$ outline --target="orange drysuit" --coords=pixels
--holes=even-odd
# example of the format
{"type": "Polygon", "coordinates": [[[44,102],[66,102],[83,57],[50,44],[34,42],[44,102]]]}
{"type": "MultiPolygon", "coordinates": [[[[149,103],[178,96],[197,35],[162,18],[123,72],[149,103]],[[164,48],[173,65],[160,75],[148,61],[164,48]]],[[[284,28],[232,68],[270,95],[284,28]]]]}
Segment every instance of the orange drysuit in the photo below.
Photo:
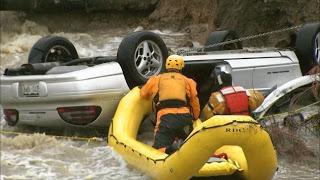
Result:
{"type": "Polygon", "coordinates": [[[200,112],[199,98],[197,97],[196,82],[191,79],[186,77],[180,73],[176,72],[168,72],[159,75],[151,77],[145,85],[141,89],[140,94],[142,98],[148,99],[153,98],[159,93],[159,103],[155,106],[158,106],[162,101],[173,100],[185,101],[186,106],[174,107],[174,105],[171,107],[164,107],[158,110],[156,123],[155,132],[158,130],[161,116],[171,113],[176,114],[190,113],[193,115],[194,119],[198,119],[200,112]]]}

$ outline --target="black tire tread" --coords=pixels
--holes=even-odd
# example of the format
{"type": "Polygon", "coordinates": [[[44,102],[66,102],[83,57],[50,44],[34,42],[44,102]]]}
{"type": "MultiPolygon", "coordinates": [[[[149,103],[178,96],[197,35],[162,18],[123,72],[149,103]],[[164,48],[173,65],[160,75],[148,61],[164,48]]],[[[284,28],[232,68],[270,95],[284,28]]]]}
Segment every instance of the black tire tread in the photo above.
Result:
{"type": "MultiPolygon", "coordinates": [[[[139,32],[134,32],[125,37],[120,44],[118,50],[117,55],[117,59],[123,70],[124,75],[128,84],[130,88],[132,88],[136,86],[144,84],[144,83],[148,80],[140,76],[135,67],[134,60],[134,55],[136,48],[139,44],[140,43],[145,40],[151,40],[155,42],[159,47],[162,52],[164,62],[168,55],[168,51],[166,46],[161,37],[154,33],[149,31],[137,31],[139,32]]],[[[165,65],[165,63],[163,63],[162,70],[163,72],[165,65]]]]}
{"type": "Polygon", "coordinates": [[[71,59],[76,59],[78,58],[78,54],[73,44],[67,39],[63,37],[57,36],[46,36],[44,37],[39,39],[32,47],[28,57],[28,63],[40,63],[45,62],[45,56],[46,52],[50,50],[51,47],[57,45],[61,45],[65,47],[70,51],[71,55],[71,59]]]}
{"type": "Polygon", "coordinates": [[[313,55],[314,53],[314,41],[317,34],[320,30],[320,23],[309,23],[311,24],[306,24],[297,31],[296,36],[295,48],[295,52],[299,60],[300,65],[301,69],[303,75],[307,73],[311,68],[313,65],[317,65],[315,62],[313,55]]]}
{"type": "MultiPolygon", "coordinates": [[[[215,31],[210,34],[205,44],[205,46],[206,46],[218,43],[225,42],[227,38],[231,36],[231,39],[237,39],[239,38],[236,32],[231,30],[224,30],[222,31],[215,31]]],[[[216,47],[205,48],[206,53],[207,52],[212,51],[217,51],[224,50],[222,46],[214,46],[216,47]]],[[[241,49],[242,49],[242,44],[241,42],[237,42],[237,46],[241,49]]]]}

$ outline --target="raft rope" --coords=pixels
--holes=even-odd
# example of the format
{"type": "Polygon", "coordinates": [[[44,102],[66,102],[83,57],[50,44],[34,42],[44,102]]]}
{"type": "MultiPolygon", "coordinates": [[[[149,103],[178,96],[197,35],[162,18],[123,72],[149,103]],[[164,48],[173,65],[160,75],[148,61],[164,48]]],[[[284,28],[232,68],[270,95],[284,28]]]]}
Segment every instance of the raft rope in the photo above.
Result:
{"type": "MultiPolygon", "coordinates": [[[[120,141],[119,141],[115,135],[113,135],[113,126],[111,122],[112,129],[111,127],[111,131],[112,131],[109,136],[113,138],[116,142],[116,144],[122,145],[125,149],[128,148],[130,148],[132,152],[137,153],[141,158],[141,156],[146,158],[147,160],[151,160],[155,165],[158,161],[161,162],[165,162],[167,158],[168,158],[172,155],[169,155],[162,159],[154,159],[143,154],[131,147],[120,141]]],[[[192,137],[200,132],[210,129],[213,129],[230,125],[231,124],[237,123],[240,124],[253,124],[259,126],[259,128],[262,128],[258,122],[250,121],[251,122],[245,121],[239,121],[235,120],[225,124],[212,126],[206,127],[205,126],[200,129],[192,134],[186,139],[184,141],[182,145],[186,142],[192,137]]],[[[228,159],[227,161],[233,164],[240,169],[237,170],[241,171],[241,169],[237,162],[233,161],[228,159]]],[[[179,151],[179,150],[180,149],[176,150],[179,151]]]]}

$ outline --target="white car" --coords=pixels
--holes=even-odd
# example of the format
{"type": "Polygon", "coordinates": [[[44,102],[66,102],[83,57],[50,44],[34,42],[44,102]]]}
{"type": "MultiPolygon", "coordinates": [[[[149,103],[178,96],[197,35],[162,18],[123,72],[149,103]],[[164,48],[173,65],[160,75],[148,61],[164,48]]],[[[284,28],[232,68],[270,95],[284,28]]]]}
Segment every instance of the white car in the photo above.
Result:
{"type": "MultiPolygon", "coordinates": [[[[158,74],[164,70],[164,62],[168,54],[168,50],[164,42],[157,34],[146,31],[140,31],[130,34],[122,40],[117,53],[117,57],[107,57],[79,58],[76,50],[71,42],[63,37],[51,36],[42,38],[34,44],[30,52],[28,60],[29,64],[25,64],[16,69],[6,69],[5,74],[1,76],[1,103],[7,123],[12,126],[19,125],[27,125],[48,127],[79,126],[106,127],[112,119],[119,100],[133,87],[145,83],[150,76],[158,74]]],[[[182,72],[196,81],[202,108],[212,91],[216,90],[213,80],[213,69],[218,65],[231,69],[234,84],[241,85],[248,89],[254,89],[268,92],[272,87],[281,85],[306,73],[311,67],[319,65],[320,59],[319,51],[320,33],[320,23],[313,23],[302,26],[296,33],[295,47],[290,47],[286,49],[243,49],[241,43],[237,42],[221,46],[210,47],[203,52],[192,52],[184,54],[186,66],[182,72]]],[[[208,39],[206,45],[223,42],[237,38],[236,34],[231,30],[213,32],[208,39]]]]}
{"type": "MultiPolygon", "coordinates": [[[[310,105],[308,101],[314,99],[316,102],[312,104],[320,104],[320,90],[319,92],[320,84],[320,73],[316,74],[308,75],[299,77],[288,82],[282,85],[270,93],[265,99],[265,100],[253,113],[256,119],[261,120],[264,125],[267,126],[272,125],[270,124],[275,123],[283,125],[283,120],[286,118],[272,118],[274,113],[278,113],[285,108],[289,111],[292,110],[285,104],[295,103],[291,100],[298,100],[297,97],[304,100],[304,102],[300,102],[299,106],[303,104],[306,105],[310,105]],[[272,121],[269,120],[272,119],[272,121]]],[[[319,111],[315,111],[315,112],[309,113],[311,117],[315,113],[319,113],[319,111]]],[[[292,112],[287,115],[290,116],[297,113],[296,112],[292,112]]]]}

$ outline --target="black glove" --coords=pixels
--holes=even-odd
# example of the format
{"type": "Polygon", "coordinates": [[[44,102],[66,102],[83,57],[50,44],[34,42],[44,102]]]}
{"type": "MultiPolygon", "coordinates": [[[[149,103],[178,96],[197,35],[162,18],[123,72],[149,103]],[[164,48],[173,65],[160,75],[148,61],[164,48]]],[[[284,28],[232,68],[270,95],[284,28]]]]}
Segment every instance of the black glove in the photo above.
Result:
{"type": "Polygon", "coordinates": [[[174,141],[172,145],[167,148],[166,147],[166,152],[167,154],[171,154],[178,150],[183,144],[185,142],[181,139],[174,141]]]}

